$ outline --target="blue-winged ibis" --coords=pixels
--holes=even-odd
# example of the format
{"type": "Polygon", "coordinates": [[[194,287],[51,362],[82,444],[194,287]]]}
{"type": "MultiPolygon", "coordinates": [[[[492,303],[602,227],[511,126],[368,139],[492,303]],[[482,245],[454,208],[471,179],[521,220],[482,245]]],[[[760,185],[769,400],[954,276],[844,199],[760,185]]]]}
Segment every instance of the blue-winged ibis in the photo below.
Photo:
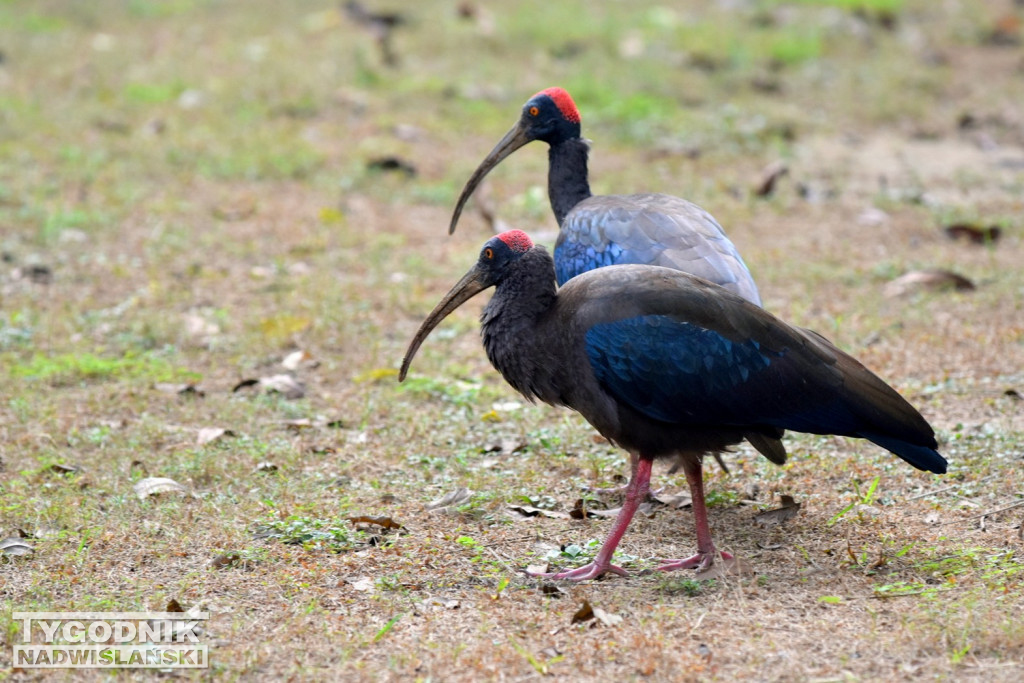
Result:
{"type": "Polygon", "coordinates": [[[514,388],[531,400],[569,407],[581,413],[602,435],[635,455],[636,466],[621,511],[594,561],[585,567],[552,575],[556,579],[590,580],[608,571],[626,573],[610,563],[614,551],[649,487],[653,459],[673,456],[681,462],[691,491],[698,552],[692,557],[665,563],[660,569],[709,568],[716,553],[709,530],[701,469],[704,455],[720,452],[743,440],[772,444],[767,450],[786,455],[779,437],[784,430],[865,438],[890,451],[920,470],[945,473],[947,462],[938,452],[933,430],[916,409],[868,369],[816,333],[793,327],[724,288],[680,271],[655,266],[615,265],[582,273],[557,289],[553,258],[524,233],[514,229],[487,241],[476,264],[449,292],[426,319],[408,348],[398,379],[403,380],[421,343],[440,321],[475,294],[494,285],[497,289],[481,316],[483,345],[491,362],[514,388]]]}
{"type": "Polygon", "coordinates": [[[705,210],[687,200],[664,194],[640,194],[592,196],[588,178],[589,143],[581,137],[581,116],[569,93],[562,88],[548,88],[534,95],[525,104],[518,122],[493,149],[469,179],[457,203],[450,224],[450,233],[454,231],[465,203],[488,172],[519,148],[534,140],[541,140],[549,145],[548,195],[560,230],[554,251],[554,260],[557,280],[560,285],[579,273],[614,264],[642,264],[664,266],[697,275],[722,286],[759,305],[761,301],[758,290],[744,261],[717,221],[705,210]]]}

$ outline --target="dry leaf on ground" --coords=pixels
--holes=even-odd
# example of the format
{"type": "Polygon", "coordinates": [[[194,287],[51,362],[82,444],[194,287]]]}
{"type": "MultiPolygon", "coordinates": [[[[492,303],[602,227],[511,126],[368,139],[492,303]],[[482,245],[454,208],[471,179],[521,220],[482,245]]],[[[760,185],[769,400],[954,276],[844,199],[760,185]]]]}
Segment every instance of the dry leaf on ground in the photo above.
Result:
{"type": "Polygon", "coordinates": [[[360,524],[366,524],[379,526],[385,529],[395,529],[400,530],[405,528],[403,525],[397,522],[390,517],[384,516],[357,515],[348,517],[347,520],[355,525],[360,524]]]}
{"type": "Polygon", "coordinates": [[[783,523],[795,516],[799,511],[801,507],[801,503],[795,501],[794,497],[787,495],[781,495],[781,506],[775,509],[762,512],[755,515],[754,522],[761,526],[767,528],[783,523]]]}
{"type": "Polygon", "coordinates": [[[544,509],[526,505],[514,505],[506,505],[506,508],[524,517],[535,517],[539,516],[544,517],[560,519],[570,519],[570,514],[563,512],[544,509]]]}
{"type": "Polygon", "coordinates": [[[460,487],[451,491],[440,498],[430,502],[425,506],[427,510],[436,510],[460,505],[468,501],[471,497],[473,492],[469,489],[464,487],[460,487]]]}
{"type": "Polygon", "coordinates": [[[229,429],[211,427],[199,428],[196,443],[199,447],[216,441],[222,438],[233,437],[237,434],[229,429]]]}
{"type": "Polygon", "coordinates": [[[576,624],[585,622],[594,618],[595,614],[593,608],[588,600],[585,599],[582,605],[574,614],[571,620],[571,624],[576,624]]]}
{"type": "Polygon", "coordinates": [[[619,624],[623,621],[623,617],[615,614],[610,613],[598,607],[593,607],[593,613],[597,620],[598,621],[606,626],[613,627],[619,624]]]}
{"type": "Polygon", "coordinates": [[[1002,232],[999,226],[994,225],[984,226],[967,223],[955,223],[944,228],[944,232],[950,239],[961,240],[974,244],[978,244],[982,245],[995,243],[1000,237],[1002,232]]]}
{"type": "Polygon", "coordinates": [[[911,271],[887,283],[884,288],[884,295],[889,298],[896,298],[920,291],[944,291],[948,290],[969,291],[976,289],[974,283],[962,276],[950,271],[934,269],[930,270],[911,271]]]}
{"type": "Polygon", "coordinates": [[[141,501],[151,496],[167,493],[185,493],[187,489],[182,485],[170,478],[151,477],[140,480],[133,486],[133,490],[141,501]]]}
{"type": "Polygon", "coordinates": [[[281,393],[286,399],[293,400],[301,398],[305,395],[305,386],[290,375],[284,374],[280,374],[256,379],[246,379],[239,382],[231,390],[236,393],[245,388],[256,386],[269,393],[281,393]]]}
{"type": "Polygon", "coordinates": [[[32,554],[35,550],[24,540],[17,537],[8,537],[0,541],[0,554],[10,556],[24,556],[32,554]]]}

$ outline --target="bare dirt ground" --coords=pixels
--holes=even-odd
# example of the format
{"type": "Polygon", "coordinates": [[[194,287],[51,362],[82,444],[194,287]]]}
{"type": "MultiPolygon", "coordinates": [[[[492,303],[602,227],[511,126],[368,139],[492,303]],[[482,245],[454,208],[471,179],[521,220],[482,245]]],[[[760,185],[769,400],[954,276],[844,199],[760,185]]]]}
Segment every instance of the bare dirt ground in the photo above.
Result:
{"type": "MultiPolygon", "coordinates": [[[[1020,680],[1024,675],[1024,274],[1024,59],[1016,4],[884,2],[622,4],[418,3],[392,38],[397,64],[387,65],[372,34],[343,11],[321,3],[0,4],[0,382],[0,534],[31,549],[0,563],[0,674],[16,681],[45,677],[10,660],[22,634],[13,611],[163,610],[170,600],[209,612],[210,671],[175,676],[273,680],[1020,680]],[[568,517],[587,485],[621,483],[626,458],[570,412],[526,404],[489,367],[478,340],[475,301],[427,340],[405,385],[394,380],[405,346],[429,309],[470,264],[491,227],[471,208],[454,237],[444,234],[458,190],[531,93],[556,82],[574,92],[594,147],[591,168],[595,192],[663,191],[687,197],[712,210],[746,258],[771,312],[829,337],[897,387],[934,424],[951,471],[942,477],[919,473],[866,442],[792,435],[788,465],[774,468],[745,446],[726,458],[731,473],[705,467],[715,541],[742,559],[745,571],[708,580],[649,572],[659,559],[689,555],[694,547],[691,511],[655,503],[635,520],[620,549],[632,576],[558,587],[522,576],[526,565],[581,563],[608,531],[608,519],[568,517]],[[892,281],[912,271],[949,270],[973,282],[972,290],[919,286],[893,296],[892,281]],[[795,518],[767,528],[754,520],[786,494],[802,505],[795,518]],[[133,488],[148,477],[173,478],[185,491],[141,498],[133,488]],[[780,161],[789,169],[768,197],[754,196],[764,167],[780,161]],[[1001,231],[980,245],[946,236],[953,225],[1001,231]],[[295,381],[274,391],[240,383],[282,375],[295,381]],[[413,165],[415,174],[369,168],[382,157],[413,165]]],[[[555,230],[544,196],[545,153],[530,145],[491,175],[488,200],[504,222],[550,240],[555,230]]],[[[685,480],[658,465],[654,477],[668,495],[686,491],[685,480]]],[[[587,501],[599,512],[619,505],[608,495],[587,501]]],[[[148,674],[124,669],[103,675],[131,680],[148,674]]]]}

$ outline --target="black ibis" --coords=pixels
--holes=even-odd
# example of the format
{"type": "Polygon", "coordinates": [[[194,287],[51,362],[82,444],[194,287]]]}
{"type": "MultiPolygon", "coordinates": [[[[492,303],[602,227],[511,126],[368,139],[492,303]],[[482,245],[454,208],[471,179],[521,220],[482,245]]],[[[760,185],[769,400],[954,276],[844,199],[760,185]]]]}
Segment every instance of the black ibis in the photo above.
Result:
{"type": "Polygon", "coordinates": [[[948,463],[938,452],[934,432],[919,412],[883,381],[817,333],[793,327],[724,288],[684,272],[656,266],[614,265],[582,273],[557,289],[553,257],[521,231],[512,230],[493,237],[484,246],[474,267],[449,291],[424,322],[408,347],[398,378],[403,380],[421,343],[441,320],[478,292],[493,286],[497,289],[481,315],[483,345],[493,366],[526,398],[577,410],[605,437],[634,455],[635,466],[620,513],[593,563],[579,569],[543,576],[576,580],[593,579],[607,572],[626,573],[611,563],[612,555],[649,487],[653,459],[672,456],[681,462],[691,491],[698,552],[690,558],[666,562],[660,569],[709,568],[717,555],[709,529],[703,491],[702,458],[745,440],[772,444],[758,450],[786,454],[779,437],[783,430],[864,438],[896,454],[918,469],[943,474],[948,463]]]}
{"type": "Polygon", "coordinates": [[[664,194],[641,194],[592,196],[588,178],[589,142],[581,137],[581,115],[567,90],[554,87],[539,91],[525,103],[519,120],[482,162],[465,185],[454,210],[450,225],[450,233],[454,231],[465,203],[488,172],[519,148],[534,140],[541,140],[549,145],[548,195],[560,232],[553,252],[557,281],[561,285],[577,274],[603,266],[627,263],[663,266],[694,274],[731,290],[756,304],[761,304],[759,292],[744,261],[717,221],[705,210],[687,200],[664,194]]]}

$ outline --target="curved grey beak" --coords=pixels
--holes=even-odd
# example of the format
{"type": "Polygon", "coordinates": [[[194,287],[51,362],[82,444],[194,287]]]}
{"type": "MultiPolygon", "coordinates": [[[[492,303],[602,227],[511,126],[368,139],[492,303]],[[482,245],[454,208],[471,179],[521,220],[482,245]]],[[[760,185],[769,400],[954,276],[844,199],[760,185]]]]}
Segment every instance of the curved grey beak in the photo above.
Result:
{"type": "Polygon", "coordinates": [[[398,378],[399,382],[404,381],[414,356],[422,343],[430,333],[440,322],[461,305],[478,293],[490,287],[493,283],[488,280],[485,273],[478,266],[474,266],[440,301],[422,324],[409,346],[402,363],[398,378]]]}
{"type": "Polygon", "coordinates": [[[486,175],[503,160],[515,151],[530,142],[532,138],[528,136],[526,129],[520,120],[501,140],[481,163],[467,182],[458,200],[450,223],[449,234],[453,234],[459,218],[466,202],[486,175]]]}

